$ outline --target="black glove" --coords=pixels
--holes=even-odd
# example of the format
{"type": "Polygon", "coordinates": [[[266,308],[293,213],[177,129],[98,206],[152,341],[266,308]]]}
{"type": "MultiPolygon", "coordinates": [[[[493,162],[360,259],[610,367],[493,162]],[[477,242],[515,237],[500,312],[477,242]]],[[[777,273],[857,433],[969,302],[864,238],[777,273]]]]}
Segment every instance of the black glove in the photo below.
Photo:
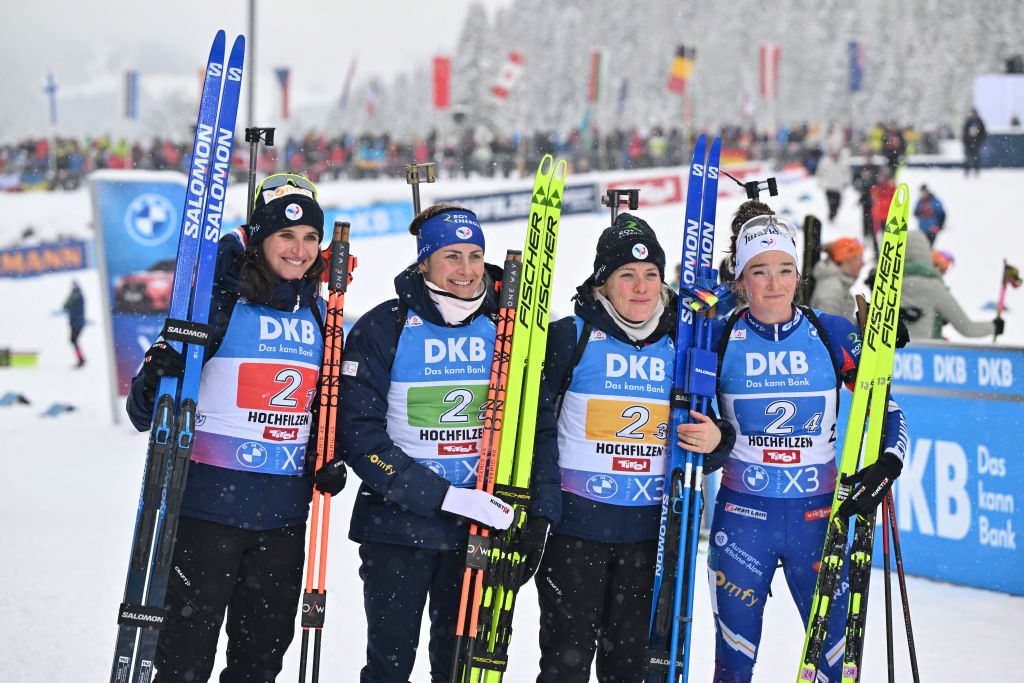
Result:
{"type": "Polygon", "coordinates": [[[541,562],[551,524],[550,520],[544,517],[532,517],[527,520],[525,527],[516,546],[515,551],[524,556],[522,577],[519,586],[525,585],[535,574],[541,562]]]}
{"type": "Polygon", "coordinates": [[[182,355],[169,344],[163,341],[156,341],[146,353],[142,367],[145,388],[150,395],[155,392],[161,378],[166,376],[180,378],[184,373],[185,361],[182,355]]]}
{"type": "Polygon", "coordinates": [[[994,335],[999,336],[1003,334],[1005,327],[1005,321],[1000,317],[998,317],[993,320],[994,330],[994,335]]]}
{"type": "Polygon", "coordinates": [[[903,321],[902,316],[898,317],[896,333],[895,348],[904,348],[910,341],[910,335],[909,330],[903,321]]]}
{"type": "Polygon", "coordinates": [[[338,456],[327,462],[318,470],[314,473],[314,483],[317,490],[323,493],[332,495],[337,495],[344,489],[347,478],[347,468],[342,458],[338,456]]]}
{"type": "Polygon", "coordinates": [[[886,451],[872,464],[853,474],[842,477],[841,483],[851,487],[850,494],[837,510],[838,515],[849,517],[855,514],[864,515],[876,509],[883,500],[896,478],[900,475],[903,465],[902,461],[895,455],[886,451]]]}

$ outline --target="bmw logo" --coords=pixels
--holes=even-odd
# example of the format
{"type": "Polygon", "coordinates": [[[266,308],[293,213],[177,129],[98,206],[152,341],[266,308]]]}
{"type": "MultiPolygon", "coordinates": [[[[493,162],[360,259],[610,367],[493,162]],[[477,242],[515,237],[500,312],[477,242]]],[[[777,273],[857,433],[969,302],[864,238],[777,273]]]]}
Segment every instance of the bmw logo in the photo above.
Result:
{"type": "Polygon", "coordinates": [[[604,474],[598,474],[589,478],[586,483],[586,488],[590,493],[599,498],[610,498],[616,494],[618,488],[617,484],[613,478],[604,474]]]}
{"type": "Polygon", "coordinates": [[[177,213],[175,208],[165,196],[153,193],[148,193],[137,196],[130,202],[125,212],[125,228],[134,241],[145,246],[154,246],[164,243],[175,233],[178,226],[177,213]]]}
{"type": "Polygon", "coordinates": [[[471,228],[464,226],[459,226],[455,231],[456,236],[463,240],[467,240],[471,238],[473,233],[471,228]]]}
{"type": "Polygon", "coordinates": [[[303,215],[303,211],[300,205],[296,203],[292,203],[287,206],[284,211],[287,218],[292,221],[299,220],[303,215]]]}
{"type": "Polygon", "coordinates": [[[648,248],[644,244],[638,243],[632,247],[632,254],[636,259],[641,260],[646,259],[649,253],[648,248]]]}
{"type": "Polygon", "coordinates": [[[265,447],[261,443],[249,441],[242,444],[236,451],[236,460],[245,467],[254,469],[262,467],[268,461],[268,453],[265,447]]]}
{"type": "Polygon", "coordinates": [[[439,476],[444,477],[446,473],[446,469],[440,462],[432,460],[427,460],[420,463],[432,471],[439,476]]]}
{"type": "Polygon", "coordinates": [[[763,467],[756,465],[751,465],[746,468],[742,475],[742,479],[746,487],[752,491],[762,491],[768,486],[769,478],[767,471],[763,467]]]}

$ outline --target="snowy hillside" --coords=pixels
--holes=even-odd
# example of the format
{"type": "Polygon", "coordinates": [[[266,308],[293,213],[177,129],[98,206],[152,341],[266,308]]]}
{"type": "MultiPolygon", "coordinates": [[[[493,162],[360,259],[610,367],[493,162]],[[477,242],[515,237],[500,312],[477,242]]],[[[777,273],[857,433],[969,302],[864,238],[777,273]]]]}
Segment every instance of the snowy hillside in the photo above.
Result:
{"type": "MultiPolygon", "coordinates": [[[[89,270],[18,280],[0,279],[0,346],[39,351],[38,368],[0,368],[0,396],[11,390],[27,397],[32,404],[0,408],[6,469],[0,481],[0,531],[5,559],[0,565],[0,681],[97,681],[107,677],[115,632],[115,611],[121,599],[147,436],[112,422],[97,273],[89,270]],[[74,278],[85,292],[88,324],[82,339],[88,364],[74,371],[65,318],[58,312],[74,278]],[[56,418],[39,417],[44,408],[57,401],[72,404],[76,410],[56,418]]],[[[945,279],[970,316],[980,321],[995,316],[984,304],[996,300],[1002,258],[1024,266],[1024,227],[1016,200],[1024,181],[1024,171],[993,170],[966,181],[960,171],[907,169],[901,179],[910,184],[915,201],[918,187],[925,182],[944,203],[950,218],[937,246],[954,252],[957,262],[945,279]]],[[[1012,680],[1024,619],[1022,598],[912,578],[909,591],[923,680],[934,683],[970,680],[1012,680]]],[[[334,506],[328,584],[329,596],[321,681],[356,681],[366,647],[356,546],[345,539],[354,486],[349,487],[334,506]]],[[[0,245],[9,246],[29,223],[43,236],[62,234],[90,237],[91,208],[86,190],[71,193],[0,195],[0,245]]],[[[346,313],[354,316],[390,296],[392,276],[413,259],[414,243],[408,234],[353,241],[352,248],[360,262],[346,301],[346,313]]],[[[780,573],[767,609],[757,681],[793,680],[803,632],[780,573]]],[[[570,295],[590,272],[595,242],[608,214],[564,217],[555,278],[555,314],[571,313],[570,295]]],[[[508,681],[529,681],[536,675],[538,610],[532,585],[520,597],[508,681]]],[[[409,197],[404,182],[326,183],[320,187],[324,204],[358,204],[409,197]]],[[[865,658],[865,681],[885,681],[885,652],[881,573],[875,570],[865,658]]],[[[715,649],[707,588],[703,580],[697,586],[693,681],[710,681],[715,649]]],[[[812,179],[781,187],[782,195],[769,202],[799,220],[807,212],[825,215],[825,198],[812,179]]],[[[680,251],[682,207],[676,204],[639,211],[658,232],[670,257],[680,251]]],[[[520,223],[500,223],[488,230],[488,260],[499,262],[506,248],[521,248],[524,230],[520,223]]],[[[861,233],[856,195],[848,189],[836,224],[825,227],[824,240],[861,233]]],[[[1024,289],[1009,294],[1006,333],[999,343],[1024,347],[1024,289]]],[[[441,178],[437,187],[424,190],[425,199],[495,189],[496,181],[451,182],[441,178]]],[[[725,226],[742,197],[735,195],[720,200],[717,255],[727,243],[725,226]]],[[[897,629],[897,681],[911,680],[897,629]]],[[[295,680],[298,655],[293,645],[280,680],[295,680]]],[[[240,215],[245,189],[235,187],[228,214],[240,215]]],[[[663,169],[614,174],[614,178],[664,176],[663,169]]],[[[424,643],[413,680],[428,678],[424,643]]],[[[607,182],[609,175],[571,178],[571,182],[607,182]]]]}

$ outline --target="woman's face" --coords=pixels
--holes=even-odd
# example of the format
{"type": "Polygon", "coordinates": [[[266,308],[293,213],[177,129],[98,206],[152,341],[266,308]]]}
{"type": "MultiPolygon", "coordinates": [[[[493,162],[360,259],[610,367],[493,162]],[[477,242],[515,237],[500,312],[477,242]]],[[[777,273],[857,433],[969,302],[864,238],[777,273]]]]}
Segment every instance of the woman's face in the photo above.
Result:
{"type": "Polygon", "coordinates": [[[426,260],[419,264],[419,268],[425,278],[434,285],[455,296],[465,299],[472,298],[477,295],[484,273],[484,252],[477,244],[461,243],[446,246],[432,253],[426,260]]]}
{"type": "Polygon", "coordinates": [[[315,263],[315,259],[319,257],[319,248],[320,240],[317,230],[310,226],[299,225],[285,228],[274,232],[263,241],[262,245],[264,257],[273,273],[283,280],[292,280],[301,278],[315,263]]]}
{"type": "Polygon", "coordinates": [[[737,287],[745,294],[752,314],[760,321],[770,324],[785,322],[792,318],[792,307],[799,277],[794,259],[783,251],[766,251],[749,260],[745,266],[741,277],[737,282],[737,287]]]}
{"type": "Polygon", "coordinates": [[[661,294],[661,276],[656,265],[646,262],[635,262],[621,266],[613,272],[604,285],[604,295],[612,304],[618,314],[625,319],[632,322],[642,322],[649,318],[658,304],[661,294]]]}

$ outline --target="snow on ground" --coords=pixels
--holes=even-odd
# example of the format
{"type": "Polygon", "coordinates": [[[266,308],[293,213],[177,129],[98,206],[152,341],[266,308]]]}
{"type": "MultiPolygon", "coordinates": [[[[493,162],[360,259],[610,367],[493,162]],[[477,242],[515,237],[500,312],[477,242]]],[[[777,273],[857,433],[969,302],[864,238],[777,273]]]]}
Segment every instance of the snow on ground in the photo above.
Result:
{"type": "MultiPolygon", "coordinates": [[[[0,681],[103,680],[109,668],[138,495],[146,436],[112,423],[97,273],[90,270],[0,282],[0,346],[39,350],[38,368],[0,368],[0,395],[12,390],[26,395],[32,405],[0,408],[5,473],[0,480],[0,533],[5,560],[0,563],[0,681]],[[73,371],[65,318],[58,312],[74,278],[84,289],[90,323],[81,337],[89,363],[73,371]],[[57,401],[75,405],[75,410],[57,418],[41,418],[38,413],[57,401]]],[[[908,583],[923,681],[1012,680],[1024,619],[1022,598],[910,577],[908,583]]],[[[951,218],[937,245],[955,252],[957,263],[945,279],[972,318],[989,320],[995,313],[982,307],[996,298],[1002,257],[1016,263],[1024,259],[1024,231],[1014,201],[1024,180],[1024,171],[993,170],[966,181],[956,170],[907,169],[902,176],[914,192],[924,182],[942,199],[951,218]]],[[[363,658],[365,631],[355,545],[345,539],[354,485],[339,496],[334,507],[328,578],[329,601],[321,681],[356,681],[363,658]]],[[[91,213],[87,191],[0,196],[0,244],[8,245],[31,222],[42,235],[70,234],[87,237],[91,213]]],[[[345,304],[348,315],[359,314],[390,295],[392,275],[414,257],[411,237],[404,235],[355,241],[352,250],[361,260],[345,304]]],[[[780,573],[766,611],[763,645],[755,681],[793,680],[802,643],[802,629],[780,573]]],[[[607,214],[565,217],[555,278],[555,315],[571,313],[570,295],[590,271],[596,240],[607,214]]],[[[538,610],[532,585],[520,596],[508,681],[526,681],[536,676],[538,610]]],[[[714,646],[707,587],[702,574],[696,591],[692,681],[710,680],[714,646]]],[[[874,571],[863,680],[885,680],[885,650],[881,571],[874,571]]],[[[354,203],[407,198],[409,190],[400,182],[322,184],[324,202],[354,203]]],[[[811,180],[784,186],[772,205],[790,209],[797,221],[808,211],[824,216],[824,197],[811,180]]],[[[682,207],[670,206],[637,211],[656,228],[669,255],[679,252],[682,207]]],[[[488,232],[490,261],[499,261],[506,248],[520,248],[524,229],[517,223],[501,223],[488,232]]],[[[861,233],[856,195],[848,189],[836,224],[826,225],[824,239],[861,233]]],[[[999,342],[1024,347],[1024,290],[1010,293],[1006,336],[999,342]]],[[[493,190],[497,181],[447,182],[442,178],[425,198],[493,190]]],[[[910,680],[899,610],[897,605],[897,681],[910,680]]],[[[719,226],[726,226],[741,197],[728,197],[719,202],[719,226]]],[[[297,644],[289,651],[280,681],[295,679],[298,657],[297,644]]],[[[424,640],[413,681],[428,680],[424,640]]],[[[658,176],[664,171],[650,170],[601,177],[658,176]]],[[[239,215],[245,188],[234,188],[232,199],[239,215]]],[[[716,254],[726,245],[726,230],[720,228],[716,254]]]]}

